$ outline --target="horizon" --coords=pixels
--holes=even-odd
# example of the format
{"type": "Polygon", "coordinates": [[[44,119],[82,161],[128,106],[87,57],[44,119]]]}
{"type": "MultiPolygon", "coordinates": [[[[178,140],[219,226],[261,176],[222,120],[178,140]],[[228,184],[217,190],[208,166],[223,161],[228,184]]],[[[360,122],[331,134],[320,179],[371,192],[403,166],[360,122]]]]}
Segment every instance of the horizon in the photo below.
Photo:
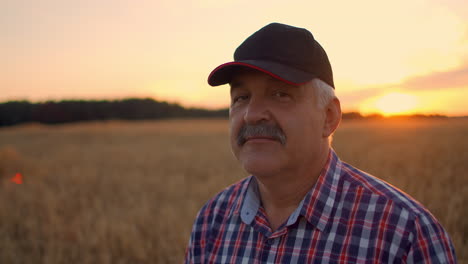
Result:
{"type": "MultiPolygon", "coordinates": [[[[229,106],[213,108],[206,107],[200,106],[202,107],[194,106],[194,107],[174,102],[147,97],[125,97],[123,98],[99,98],[85,99],[81,98],[52,100],[39,100],[35,101],[27,100],[14,100],[0,101],[0,105],[4,104],[20,102],[18,103],[40,104],[53,103],[76,102],[119,102],[127,100],[152,100],[157,103],[166,103],[170,105],[174,105],[182,108],[188,110],[203,110],[215,112],[218,111],[229,110],[229,106]]],[[[468,118],[468,114],[466,115],[445,115],[437,112],[425,113],[415,112],[410,114],[400,113],[389,114],[385,114],[378,112],[372,112],[364,113],[357,110],[351,109],[347,111],[342,111],[343,116],[347,115],[347,117],[353,119],[349,116],[351,116],[356,114],[363,118],[401,118],[426,117],[430,118],[434,117],[449,118],[468,118]]]]}
{"type": "Polygon", "coordinates": [[[45,0],[41,1],[22,0],[0,3],[0,42],[2,46],[0,54],[4,59],[0,64],[0,101],[26,100],[32,102],[52,100],[116,100],[128,98],[147,98],[179,104],[183,106],[210,109],[229,107],[229,93],[227,87],[211,87],[205,82],[211,70],[223,63],[231,61],[234,50],[244,39],[270,22],[278,22],[308,29],[325,49],[331,62],[338,96],[342,102],[343,112],[377,113],[385,115],[439,114],[449,116],[468,116],[464,98],[468,98],[468,2],[453,0],[394,1],[386,3],[376,3],[370,0],[359,0],[351,3],[335,1],[315,3],[297,0],[285,4],[278,1],[223,1],[203,0],[180,3],[165,0],[132,2],[128,0],[78,1],[45,0]]]}

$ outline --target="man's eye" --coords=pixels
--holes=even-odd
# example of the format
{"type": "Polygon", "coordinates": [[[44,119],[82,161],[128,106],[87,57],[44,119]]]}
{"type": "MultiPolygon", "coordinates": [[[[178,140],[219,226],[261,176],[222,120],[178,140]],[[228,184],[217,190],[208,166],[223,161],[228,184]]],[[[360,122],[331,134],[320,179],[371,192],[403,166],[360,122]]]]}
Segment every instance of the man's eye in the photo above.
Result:
{"type": "Polygon", "coordinates": [[[247,100],[248,98],[248,96],[246,95],[240,95],[242,96],[237,96],[232,99],[232,104],[240,102],[244,100],[247,100]]]}
{"type": "Polygon", "coordinates": [[[274,93],[274,97],[280,98],[281,99],[285,99],[290,97],[291,96],[287,93],[279,91],[278,91],[274,93]]]}

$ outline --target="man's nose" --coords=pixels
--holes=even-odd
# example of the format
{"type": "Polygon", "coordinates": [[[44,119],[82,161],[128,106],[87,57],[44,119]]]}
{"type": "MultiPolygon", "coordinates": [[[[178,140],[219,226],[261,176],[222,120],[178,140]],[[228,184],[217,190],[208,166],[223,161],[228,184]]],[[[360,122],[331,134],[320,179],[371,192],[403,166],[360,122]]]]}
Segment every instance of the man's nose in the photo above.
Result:
{"type": "Polygon", "coordinates": [[[264,121],[268,121],[270,118],[270,114],[271,114],[266,101],[265,100],[261,98],[251,97],[251,98],[247,106],[244,116],[244,121],[248,124],[255,124],[264,121]]]}

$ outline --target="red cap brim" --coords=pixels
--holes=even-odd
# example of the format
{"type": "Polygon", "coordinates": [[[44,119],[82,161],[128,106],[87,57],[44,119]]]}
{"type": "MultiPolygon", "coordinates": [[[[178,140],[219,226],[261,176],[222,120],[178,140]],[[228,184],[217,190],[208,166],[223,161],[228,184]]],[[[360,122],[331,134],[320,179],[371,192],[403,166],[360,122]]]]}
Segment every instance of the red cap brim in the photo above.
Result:
{"type": "Polygon", "coordinates": [[[231,82],[233,76],[237,71],[240,67],[245,67],[260,71],[269,75],[279,80],[291,85],[298,86],[303,84],[309,81],[315,77],[308,73],[287,67],[280,64],[270,62],[258,61],[238,62],[234,61],[223,64],[215,68],[209,75],[208,80],[209,85],[213,86],[217,86],[225,84],[231,82]],[[283,76],[287,76],[289,78],[285,78],[277,74],[276,72],[281,72],[283,76]]]}

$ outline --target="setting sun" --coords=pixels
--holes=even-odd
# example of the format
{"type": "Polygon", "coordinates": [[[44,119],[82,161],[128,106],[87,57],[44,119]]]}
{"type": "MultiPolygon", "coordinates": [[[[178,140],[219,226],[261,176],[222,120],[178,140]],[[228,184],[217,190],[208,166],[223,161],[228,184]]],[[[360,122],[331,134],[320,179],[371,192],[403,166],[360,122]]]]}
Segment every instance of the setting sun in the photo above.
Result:
{"type": "Polygon", "coordinates": [[[405,114],[410,114],[415,112],[419,104],[419,101],[417,97],[409,94],[401,93],[393,92],[395,93],[389,93],[375,99],[367,103],[362,111],[367,113],[376,112],[382,114],[386,116],[390,115],[405,114]]]}

